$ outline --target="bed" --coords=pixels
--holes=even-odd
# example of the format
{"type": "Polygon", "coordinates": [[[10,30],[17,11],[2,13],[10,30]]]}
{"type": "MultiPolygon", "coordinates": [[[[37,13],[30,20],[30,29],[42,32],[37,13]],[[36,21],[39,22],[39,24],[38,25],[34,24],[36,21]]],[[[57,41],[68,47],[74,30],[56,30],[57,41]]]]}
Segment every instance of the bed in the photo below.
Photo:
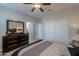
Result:
{"type": "Polygon", "coordinates": [[[37,43],[22,49],[21,49],[17,55],[18,56],[70,56],[69,50],[68,50],[66,46],[58,43],[54,43],[49,41],[42,41],[37,43]]]}

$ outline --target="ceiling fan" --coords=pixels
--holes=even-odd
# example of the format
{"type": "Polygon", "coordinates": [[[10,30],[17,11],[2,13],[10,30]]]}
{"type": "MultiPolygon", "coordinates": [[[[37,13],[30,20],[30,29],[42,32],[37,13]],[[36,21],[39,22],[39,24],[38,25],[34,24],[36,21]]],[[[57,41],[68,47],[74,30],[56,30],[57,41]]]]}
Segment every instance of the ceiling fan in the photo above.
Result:
{"type": "Polygon", "coordinates": [[[44,6],[49,5],[51,5],[51,3],[23,3],[26,4],[33,5],[33,7],[31,11],[32,12],[36,9],[34,8],[38,8],[41,12],[45,12],[44,11],[42,7],[44,4],[44,6]]]}

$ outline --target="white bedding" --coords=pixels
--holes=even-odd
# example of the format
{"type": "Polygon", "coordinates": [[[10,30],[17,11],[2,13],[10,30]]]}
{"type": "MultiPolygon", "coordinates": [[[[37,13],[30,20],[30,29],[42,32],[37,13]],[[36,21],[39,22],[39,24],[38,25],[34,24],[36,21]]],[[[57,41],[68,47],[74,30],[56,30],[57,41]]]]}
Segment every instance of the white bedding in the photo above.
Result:
{"type": "MultiPolygon", "coordinates": [[[[52,44],[48,47],[40,54],[38,55],[41,56],[70,56],[69,50],[68,50],[66,46],[58,43],[54,43],[52,44]]],[[[28,47],[21,50],[18,54],[18,56],[22,56],[22,54],[26,51],[39,44],[43,42],[46,42],[44,41],[37,43],[28,47]]]]}
{"type": "Polygon", "coordinates": [[[46,49],[45,51],[40,54],[40,56],[70,56],[70,54],[67,48],[66,47],[66,46],[59,44],[55,43],[53,44],[46,49]]]}

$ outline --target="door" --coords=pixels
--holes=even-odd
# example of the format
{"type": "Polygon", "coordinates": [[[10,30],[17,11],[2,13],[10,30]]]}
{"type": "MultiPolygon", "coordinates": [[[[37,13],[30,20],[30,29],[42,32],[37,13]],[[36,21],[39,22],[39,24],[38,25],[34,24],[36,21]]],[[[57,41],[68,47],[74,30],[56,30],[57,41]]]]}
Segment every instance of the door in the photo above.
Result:
{"type": "Polygon", "coordinates": [[[45,40],[55,41],[54,40],[54,22],[52,21],[46,21],[45,24],[45,40]]]}
{"type": "Polygon", "coordinates": [[[27,30],[29,34],[29,43],[32,43],[33,42],[35,38],[33,37],[35,37],[34,30],[34,23],[32,22],[27,22],[27,30]]]}
{"type": "Polygon", "coordinates": [[[42,24],[38,24],[38,41],[39,39],[42,40],[44,39],[43,36],[44,35],[43,26],[42,24]]]}
{"type": "Polygon", "coordinates": [[[67,21],[63,20],[58,20],[60,21],[56,21],[55,24],[55,41],[61,43],[65,43],[65,45],[68,41],[68,26],[67,21]]]}

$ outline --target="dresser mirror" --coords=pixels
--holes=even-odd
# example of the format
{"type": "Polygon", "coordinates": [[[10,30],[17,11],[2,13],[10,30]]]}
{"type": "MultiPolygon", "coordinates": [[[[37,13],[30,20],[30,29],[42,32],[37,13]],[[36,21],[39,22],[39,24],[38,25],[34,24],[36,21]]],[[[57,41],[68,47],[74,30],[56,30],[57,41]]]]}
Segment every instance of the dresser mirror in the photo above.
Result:
{"type": "Polygon", "coordinates": [[[18,33],[23,32],[24,34],[24,22],[19,21],[7,20],[7,33],[18,33]]]}

